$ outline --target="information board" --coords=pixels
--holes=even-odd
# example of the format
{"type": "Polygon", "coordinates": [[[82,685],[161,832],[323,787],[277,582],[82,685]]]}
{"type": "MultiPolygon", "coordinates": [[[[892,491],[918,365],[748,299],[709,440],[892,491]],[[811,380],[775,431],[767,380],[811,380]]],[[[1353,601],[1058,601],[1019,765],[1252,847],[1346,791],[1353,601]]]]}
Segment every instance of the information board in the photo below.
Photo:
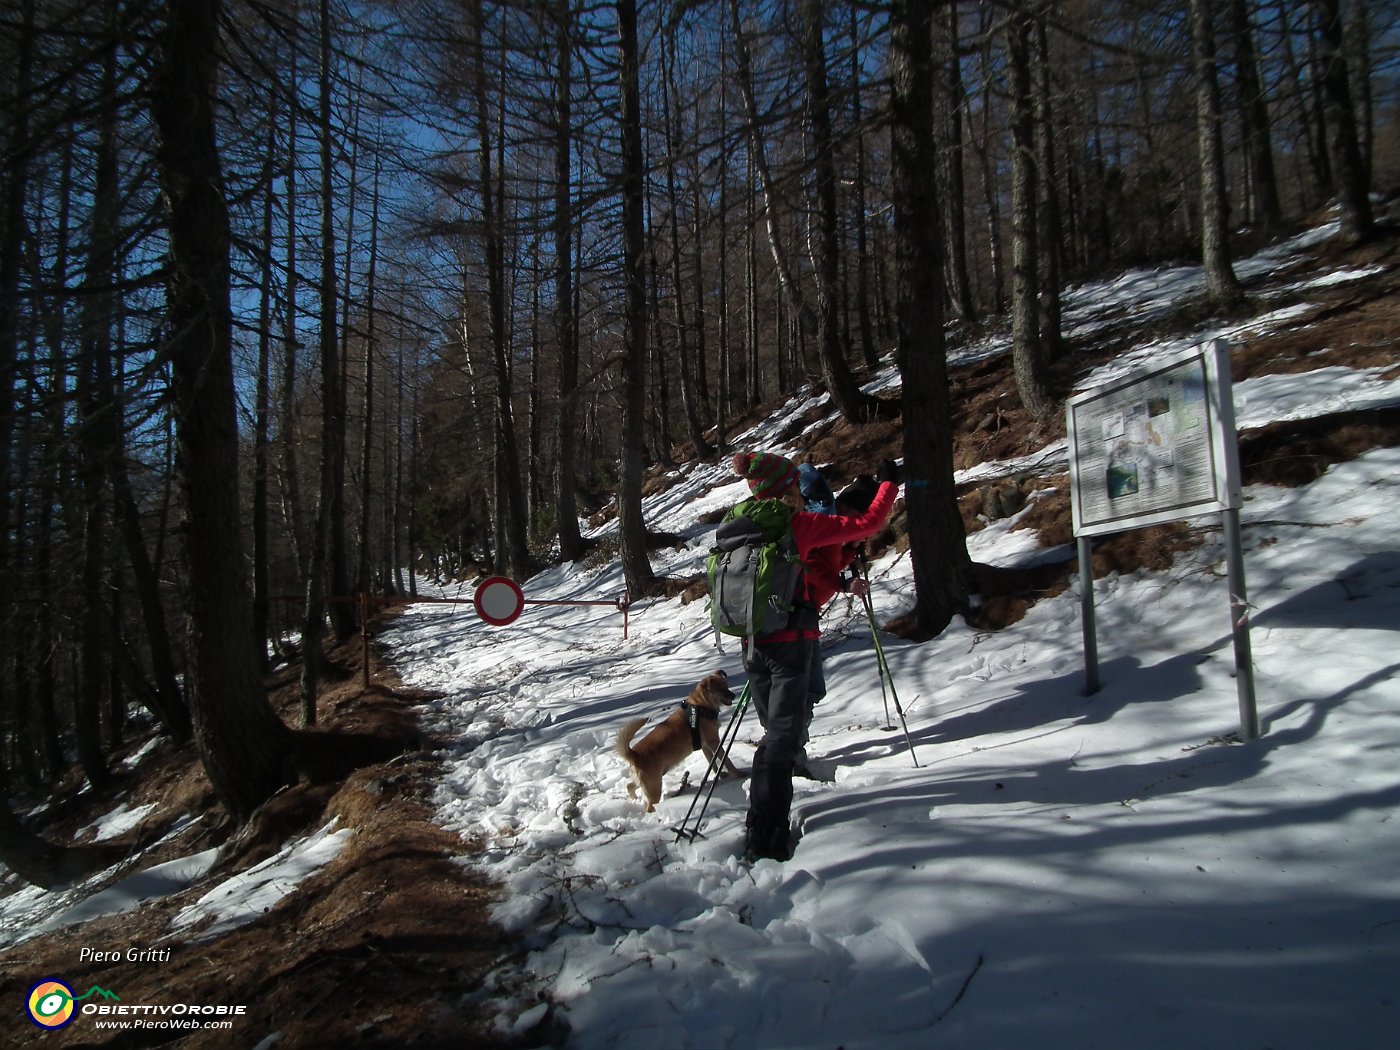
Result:
{"type": "Polygon", "coordinates": [[[1066,406],[1074,535],[1097,535],[1240,507],[1240,493],[1237,446],[1227,344],[1218,340],[1156,362],[1152,367],[1072,397],[1066,406]]]}

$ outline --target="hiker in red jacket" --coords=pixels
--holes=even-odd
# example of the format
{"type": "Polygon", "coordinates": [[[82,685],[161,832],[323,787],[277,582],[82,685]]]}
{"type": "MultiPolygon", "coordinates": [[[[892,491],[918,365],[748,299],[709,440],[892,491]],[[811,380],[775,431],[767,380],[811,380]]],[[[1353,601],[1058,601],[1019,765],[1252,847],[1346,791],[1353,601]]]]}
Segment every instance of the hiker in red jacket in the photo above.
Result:
{"type": "MultiPolygon", "coordinates": [[[[746,821],[745,855],[751,859],[763,857],[786,861],[791,855],[789,816],[792,796],[792,777],[807,713],[807,687],[812,647],[819,637],[818,608],[808,583],[805,579],[798,586],[799,611],[785,629],[755,638],[744,660],[750,675],[750,694],[765,732],[755,753],[751,776],[750,803],[746,821]]],[[[880,485],[866,512],[852,516],[809,513],[799,487],[798,468],[785,457],[771,453],[738,453],[732,461],[735,472],[746,479],[754,497],[781,499],[794,509],[791,526],[799,556],[806,564],[817,549],[861,541],[877,532],[888,518],[898,493],[898,467],[890,460],[879,471],[880,485]]]]}

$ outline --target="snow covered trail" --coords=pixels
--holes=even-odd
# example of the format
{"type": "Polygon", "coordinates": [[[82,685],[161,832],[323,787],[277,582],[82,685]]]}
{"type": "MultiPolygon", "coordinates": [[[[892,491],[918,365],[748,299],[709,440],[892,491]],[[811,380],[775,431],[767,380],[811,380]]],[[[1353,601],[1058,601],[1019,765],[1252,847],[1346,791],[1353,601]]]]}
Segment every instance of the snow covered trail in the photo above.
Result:
{"type": "MultiPolygon", "coordinates": [[[[1392,976],[1400,970],[1400,781],[1393,766],[1400,728],[1394,633],[1400,626],[1400,561],[1393,522],[1400,452],[1391,448],[1338,467],[1306,490],[1250,489],[1245,516],[1263,740],[1229,744],[1238,719],[1219,544],[1186,554],[1172,571],[1099,580],[1103,692],[1084,698],[1076,594],[1041,602],[1021,624],[992,636],[956,627],[928,644],[885,643],[920,761],[915,768],[901,734],[887,732],[869,639],[852,623],[825,652],[832,692],[819,708],[811,750],[838,764],[835,784],[798,781],[794,812],[803,834],[791,863],[738,864],[745,785],[721,783],[697,842],[674,841],[693,794],[667,797],[652,816],[628,799],[611,739],[629,716],[663,716],[701,674],[718,665],[743,680],[736,654],[716,654],[702,603],[657,602],[640,609],[624,642],[618,616],[568,607],[529,607],[514,627],[490,629],[467,610],[422,605],[408,610],[387,637],[410,682],[446,693],[430,714],[434,730],[457,741],[438,797],[443,821],[488,843],[482,862],[507,888],[495,917],[533,940],[530,969],[565,1009],[576,1047],[928,1046],[932,1032],[956,1047],[1121,1046],[1125,1031],[1141,1046],[1224,1045],[1373,1047],[1399,1029],[1392,976]]],[[[613,568],[550,572],[527,585],[527,597],[608,595],[618,588],[613,568]]],[[[907,600],[907,558],[876,565],[883,615],[907,600]]],[[[978,536],[987,556],[1023,537],[1002,529],[978,536]]],[[[759,733],[744,725],[735,758],[743,767],[759,733]]]]}
{"type": "MultiPolygon", "coordinates": [[[[802,834],[791,862],[737,863],[747,786],[721,782],[695,842],[675,836],[704,768],[699,755],[667,777],[668,796],[651,815],[626,796],[627,769],[612,750],[616,730],[631,717],[663,718],[701,676],[720,665],[742,684],[738,654],[717,652],[703,603],[651,600],[633,608],[626,640],[617,614],[594,608],[531,605],[511,627],[490,628],[462,606],[411,606],[384,636],[406,681],[441,693],[427,719],[451,745],[436,802],[444,823],[487,844],[477,861],[506,888],[495,917],[533,946],[526,968],[571,1026],[570,1048],[928,1048],[991,1050],[1028,1046],[1154,1050],[1225,1046],[1377,1050],[1400,1037],[1400,772],[1400,646],[1399,449],[1378,449],[1300,489],[1248,488],[1242,513],[1262,739],[1241,744],[1222,542],[1213,520],[1198,521],[1206,540],[1163,573],[1116,574],[1095,582],[1102,691],[1085,698],[1077,592],[1042,601],[1016,626],[984,634],[957,623],[929,643],[884,642],[919,764],[887,718],[862,610],[838,599],[823,617],[828,694],[817,710],[809,752],[835,765],[835,782],[796,781],[793,814],[802,834]]],[[[1241,427],[1400,402],[1400,382],[1381,369],[1328,369],[1240,382],[1234,393],[1241,427]]],[[[672,488],[646,502],[647,523],[684,541],[653,560],[659,574],[698,574],[711,533],[700,516],[738,501],[745,489],[720,463],[676,471],[672,488]]],[[[1199,267],[1139,272],[1070,293],[1065,323],[1088,329],[1197,295],[1199,267]]],[[[523,584],[528,598],[614,598],[624,589],[617,565],[557,567],[523,584]]],[[[1239,263],[1244,276],[1286,271],[1294,292],[1367,275],[1323,273],[1305,255],[1326,227],[1239,263]]],[[[975,560],[1008,566],[1053,556],[1003,520],[968,538],[975,560]]],[[[744,447],[797,452],[805,438],[791,425],[821,404],[799,396],[737,441],[744,447]]],[[[908,557],[889,555],[871,569],[879,618],[907,611],[914,598],[908,557]]],[[[1060,444],[1017,463],[983,464],[958,481],[1064,469],[1060,444]]],[[[503,1026],[536,1024],[544,1011],[527,997],[503,1005],[503,1026]]],[[[1140,346],[1116,367],[1133,367],[1185,345],[1185,338],[1140,346]]],[[[744,767],[761,732],[752,715],[739,731],[734,757],[744,767]]],[[[1294,324],[1298,306],[1249,321],[1251,333],[1294,324]]],[[[967,351],[969,359],[1005,351],[991,343],[967,351]]],[[[893,369],[870,387],[898,385],[893,369]]]]}

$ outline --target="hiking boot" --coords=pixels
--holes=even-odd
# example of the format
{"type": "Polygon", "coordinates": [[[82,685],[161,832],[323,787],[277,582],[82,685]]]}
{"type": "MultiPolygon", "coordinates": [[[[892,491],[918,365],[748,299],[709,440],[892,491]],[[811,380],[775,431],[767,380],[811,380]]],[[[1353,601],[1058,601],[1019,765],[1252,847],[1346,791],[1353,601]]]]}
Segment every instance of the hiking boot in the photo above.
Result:
{"type": "Polygon", "coordinates": [[[790,832],[787,826],[769,828],[765,833],[753,827],[746,827],[743,861],[750,864],[760,859],[771,859],[784,862],[791,858],[790,832]]]}
{"type": "Polygon", "coordinates": [[[793,776],[811,780],[825,782],[833,782],[835,778],[835,769],[836,765],[832,760],[816,759],[801,759],[794,763],[793,776]]]}

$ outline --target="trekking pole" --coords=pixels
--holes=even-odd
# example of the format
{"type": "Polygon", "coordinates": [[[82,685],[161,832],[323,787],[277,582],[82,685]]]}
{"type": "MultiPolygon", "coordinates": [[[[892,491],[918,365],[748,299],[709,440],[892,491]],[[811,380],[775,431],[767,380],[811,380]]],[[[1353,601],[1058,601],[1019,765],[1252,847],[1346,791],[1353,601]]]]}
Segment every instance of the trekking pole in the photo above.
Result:
{"type": "Polygon", "coordinates": [[[723,764],[737,735],[738,726],[746,712],[750,695],[750,683],[746,681],[735,706],[733,715],[717,748],[713,757],[710,761],[685,816],[676,829],[676,837],[672,842],[679,842],[683,837],[692,843],[699,834],[699,827],[719,779],[718,774],[711,781],[711,774],[723,769],[723,764]],[[686,827],[703,793],[706,798],[695,821],[695,827],[687,831],[686,827]],[[707,781],[710,788],[706,794],[707,781]]]}
{"type": "MultiPolygon", "coordinates": [[[[868,562],[864,550],[861,549],[858,556],[859,560],[857,569],[866,587],[866,592],[862,597],[862,602],[874,635],[874,625],[873,608],[869,592],[868,562]]],[[[881,729],[892,732],[895,728],[890,719],[888,694],[886,686],[886,668],[883,660],[877,660],[878,669],[884,707],[885,723],[881,729]]],[[[877,655],[879,650],[878,638],[875,638],[877,655]]]]}
{"type": "MultiPolygon", "coordinates": [[[[889,679],[889,688],[910,752],[911,758],[915,767],[919,767],[913,743],[908,731],[906,719],[898,697],[893,678],[878,633],[872,600],[869,589],[867,576],[867,587],[863,600],[870,626],[881,677],[883,691],[885,678],[889,679]]],[[[888,708],[885,714],[888,722],[888,708]]]]}

